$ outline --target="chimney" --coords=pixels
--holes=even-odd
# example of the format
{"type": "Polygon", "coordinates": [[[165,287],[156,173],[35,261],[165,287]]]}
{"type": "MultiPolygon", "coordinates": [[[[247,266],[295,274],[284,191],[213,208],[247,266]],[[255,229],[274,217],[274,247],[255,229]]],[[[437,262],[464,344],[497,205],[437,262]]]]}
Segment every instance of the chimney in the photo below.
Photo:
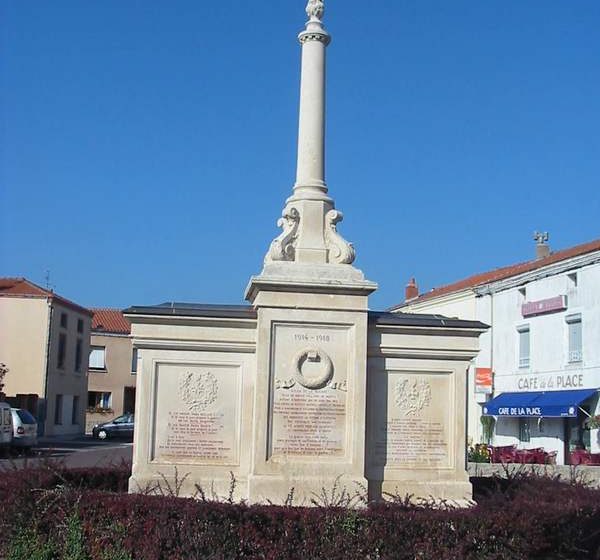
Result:
{"type": "Polygon", "coordinates": [[[418,287],[414,276],[405,287],[405,301],[409,301],[417,298],[419,295],[418,287]]]}
{"type": "Polygon", "coordinates": [[[548,244],[549,236],[548,232],[541,233],[536,231],[534,234],[534,239],[536,242],[536,261],[547,257],[551,254],[550,247],[548,244]]]}

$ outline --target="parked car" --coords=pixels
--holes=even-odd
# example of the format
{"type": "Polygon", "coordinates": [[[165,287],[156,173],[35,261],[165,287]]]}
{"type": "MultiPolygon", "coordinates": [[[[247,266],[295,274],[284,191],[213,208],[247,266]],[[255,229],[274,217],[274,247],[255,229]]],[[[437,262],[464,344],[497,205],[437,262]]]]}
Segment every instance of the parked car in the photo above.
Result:
{"type": "Polygon", "coordinates": [[[37,445],[37,432],[38,426],[36,418],[31,413],[25,409],[17,408],[11,408],[13,427],[13,436],[12,447],[28,450],[32,447],[37,445]]]}
{"type": "Polygon", "coordinates": [[[0,453],[7,451],[12,443],[13,437],[13,429],[11,409],[10,405],[5,402],[0,402],[0,453]]]}
{"type": "Polygon", "coordinates": [[[134,414],[125,413],[125,414],[105,423],[95,425],[92,430],[93,437],[103,440],[110,438],[122,438],[133,439],[134,424],[134,414]]]}

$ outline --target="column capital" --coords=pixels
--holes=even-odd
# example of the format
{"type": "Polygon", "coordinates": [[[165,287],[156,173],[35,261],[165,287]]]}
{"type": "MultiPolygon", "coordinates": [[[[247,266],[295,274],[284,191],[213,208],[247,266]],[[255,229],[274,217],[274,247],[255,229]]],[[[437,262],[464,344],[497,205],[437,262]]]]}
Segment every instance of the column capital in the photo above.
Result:
{"type": "Polygon", "coordinates": [[[298,37],[301,44],[303,44],[309,41],[318,41],[324,43],[326,47],[331,41],[331,37],[325,29],[323,25],[322,19],[325,11],[324,2],[323,0],[309,0],[306,8],[306,12],[309,18],[305,30],[300,33],[298,37]]]}

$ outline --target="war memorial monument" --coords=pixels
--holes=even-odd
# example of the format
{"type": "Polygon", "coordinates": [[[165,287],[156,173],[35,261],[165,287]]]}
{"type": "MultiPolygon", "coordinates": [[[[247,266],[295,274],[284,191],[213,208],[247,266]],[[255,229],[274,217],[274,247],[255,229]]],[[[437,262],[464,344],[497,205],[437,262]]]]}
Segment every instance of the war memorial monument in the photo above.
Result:
{"type": "Polygon", "coordinates": [[[244,296],[250,305],[236,306],[173,303],[131,307],[125,312],[132,325],[133,344],[139,355],[134,456],[129,490],[135,492],[179,477],[182,495],[195,495],[198,486],[226,497],[235,479],[235,498],[255,503],[284,503],[293,489],[296,505],[307,504],[325,488],[364,488],[370,500],[384,499],[387,493],[459,501],[471,499],[471,488],[465,468],[466,373],[485,326],[480,323],[434,316],[369,311],[368,296],[378,288],[353,266],[356,251],[337,231],[342,217],[328,191],[324,172],[326,51],[331,39],[323,24],[324,4],[321,0],[308,1],[308,22],[299,36],[302,52],[297,174],[291,195],[285,202],[279,223],[282,230],[267,249],[261,273],[251,278],[244,296]]]}

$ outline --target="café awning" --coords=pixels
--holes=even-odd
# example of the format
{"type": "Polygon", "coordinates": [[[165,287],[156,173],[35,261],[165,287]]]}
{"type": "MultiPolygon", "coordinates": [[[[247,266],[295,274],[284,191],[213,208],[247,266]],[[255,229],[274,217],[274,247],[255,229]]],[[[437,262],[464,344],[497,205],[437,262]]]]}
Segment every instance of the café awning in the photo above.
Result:
{"type": "Polygon", "coordinates": [[[576,417],[579,405],[598,392],[596,389],[581,389],[577,390],[538,392],[528,392],[502,393],[483,405],[483,416],[511,417],[576,417]]]}

